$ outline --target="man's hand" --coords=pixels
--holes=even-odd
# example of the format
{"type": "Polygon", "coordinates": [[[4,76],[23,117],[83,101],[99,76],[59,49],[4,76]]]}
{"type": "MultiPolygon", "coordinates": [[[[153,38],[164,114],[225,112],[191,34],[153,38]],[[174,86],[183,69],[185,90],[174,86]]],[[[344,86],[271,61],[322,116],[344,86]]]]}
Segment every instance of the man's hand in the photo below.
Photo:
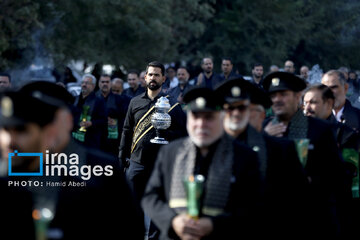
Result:
{"type": "Polygon", "coordinates": [[[286,131],[287,127],[286,125],[282,123],[274,124],[271,122],[269,122],[264,129],[264,131],[268,134],[272,136],[280,137],[284,136],[283,135],[286,131]]]}
{"type": "Polygon", "coordinates": [[[213,226],[212,222],[210,218],[200,218],[200,219],[196,221],[190,218],[187,214],[183,213],[175,217],[172,222],[172,226],[176,234],[183,240],[198,240],[205,236],[210,234],[213,230],[213,226]]]}
{"type": "Polygon", "coordinates": [[[108,117],[108,125],[111,126],[115,126],[117,123],[116,119],[115,119],[108,117]]]}
{"type": "Polygon", "coordinates": [[[197,231],[197,234],[202,237],[201,238],[210,234],[213,230],[213,224],[210,218],[201,218],[197,221],[195,221],[195,227],[197,231]]]}
{"type": "Polygon", "coordinates": [[[184,213],[182,213],[173,218],[172,222],[172,226],[176,234],[182,239],[183,239],[185,232],[184,232],[187,221],[189,221],[189,217],[184,213]]]}
{"type": "Polygon", "coordinates": [[[81,121],[80,124],[81,127],[90,128],[88,127],[92,126],[92,122],[90,121],[81,121]]]}

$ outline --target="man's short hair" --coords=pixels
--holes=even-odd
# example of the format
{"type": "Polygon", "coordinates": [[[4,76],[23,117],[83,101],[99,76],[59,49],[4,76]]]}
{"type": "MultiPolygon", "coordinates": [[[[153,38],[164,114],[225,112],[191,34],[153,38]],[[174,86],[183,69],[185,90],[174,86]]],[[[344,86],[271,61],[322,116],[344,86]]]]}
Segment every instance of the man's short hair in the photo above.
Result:
{"type": "Polygon", "coordinates": [[[224,57],[223,56],[222,61],[227,60],[225,61],[230,61],[231,64],[233,64],[233,61],[231,57],[224,57]]]}
{"type": "Polygon", "coordinates": [[[325,101],[329,99],[335,100],[335,97],[331,89],[327,86],[323,84],[316,84],[311,86],[306,89],[304,95],[308,92],[315,90],[317,90],[321,92],[321,96],[323,100],[324,101],[325,101]]]}
{"type": "Polygon", "coordinates": [[[84,76],[83,74],[82,81],[86,78],[91,78],[92,82],[92,84],[96,85],[96,79],[94,75],[90,74],[85,74],[84,76]]]}
{"type": "Polygon", "coordinates": [[[163,64],[157,61],[152,61],[154,62],[151,62],[147,65],[146,70],[146,74],[148,71],[149,67],[160,68],[161,70],[162,75],[164,76],[165,74],[165,68],[163,64]]]}
{"type": "Polygon", "coordinates": [[[341,85],[344,86],[346,83],[346,79],[344,73],[339,70],[329,70],[329,71],[325,73],[325,75],[332,76],[337,76],[341,85]]]}
{"type": "Polygon", "coordinates": [[[173,69],[176,73],[176,69],[174,67],[170,66],[166,69],[167,74],[168,73],[169,69],[173,69]]]}
{"type": "Polygon", "coordinates": [[[112,77],[108,74],[103,73],[103,74],[100,75],[100,79],[102,77],[106,77],[110,78],[112,77]]]}
{"type": "Polygon", "coordinates": [[[344,67],[341,67],[338,69],[339,71],[348,73],[349,71],[349,69],[348,68],[343,66],[344,67]]]}
{"type": "Polygon", "coordinates": [[[263,67],[263,64],[259,63],[254,63],[252,67],[253,70],[255,67],[259,67],[259,66],[263,67]]]}
{"type": "Polygon", "coordinates": [[[116,84],[114,83],[119,82],[122,84],[125,82],[120,78],[113,78],[111,81],[112,84],[116,84]]]}
{"type": "Polygon", "coordinates": [[[205,58],[206,59],[210,59],[213,63],[213,58],[211,57],[204,57],[203,59],[202,57],[201,64],[202,66],[204,63],[205,58]]]}
{"type": "Polygon", "coordinates": [[[127,75],[132,74],[134,74],[138,76],[139,78],[139,72],[138,71],[134,69],[130,69],[127,74],[127,75]]]}
{"type": "Polygon", "coordinates": [[[357,74],[355,70],[351,70],[347,73],[350,75],[351,74],[355,74],[356,76],[356,78],[358,74],[357,74]]]}
{"type": "Polygon", "coordinates": [[[177,70],[181,69],[185,69],[188,73],[189,72],[187,68],[185,66],[181,66],[177,68],[177,70]]]}
{"type": "Polygon", "coordinates": [[[4,72],[0,72],[0,76],[4,77],[8,77],[9,81],[10,82],[11,82],[11,78],[10,74],[4,72]]]}

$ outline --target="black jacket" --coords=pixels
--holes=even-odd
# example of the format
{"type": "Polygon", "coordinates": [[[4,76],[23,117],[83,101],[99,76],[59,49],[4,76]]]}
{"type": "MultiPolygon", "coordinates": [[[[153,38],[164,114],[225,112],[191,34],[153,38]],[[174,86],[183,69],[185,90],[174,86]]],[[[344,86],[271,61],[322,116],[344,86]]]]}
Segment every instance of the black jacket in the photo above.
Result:
{"type": "Polygon", "coordinates": [[[260,235],[264,233],[263,237],[289,238],[292,234],[296,232],[298,236],[306,236],[306,216],[306,203],[308,196],[308,181],[306,175],[298,157],[295,147],[294,142],[289,140],[273,137],[257,132],[254,128],[249,125],[244,132],[240,136],[238,140],[244,143],[257,152],[259,161],[260,170],[262,177],[263,198],[261,202],[263,203],[258,225],[262,224],[263,232],[259,232],[260,235]],[[282,226],[280,230],[277,226],[282,226]]]}
{"type": "Polygon", "coordinates": [[[344,119],[344,123],[353,129],[358,133],[356,134],[360,134],[360,109],[356,108],[351,105],[350,101],[346,99],[346,101],[344,107],[343,113],[341,118],[344,119]]]}
{"type": "MultiPolygon", "coordinates": [[[[215,231],[210,235],[203,239],[232,239],[235,237],[246,236],[254,230],[254,219],[256,218],[258,209],[258,202],[260,194],[260,180],[256,154],[244,145],[233,140],[234,158],[232,182],[229,197],[226,208],[226,213],[219,216],[211,217],[215,231]]],[[[172,220],[177,214],[174,209],[169,207],[169,198],[172,175],[174,164],[174,156],[185,150],[182,146],[188,142],[188,138],[181,138],[161,148],[152,174],[150,178],[142,201],[142,205],[145,213],[152,219],[161,232],[161,239],[179,239],[172,228],[171,224],[172,220]]],[[[226,134],[222,138],[229,138],[226,134]]]]}
{"type": "Polygon", "coordinates": [[[92,125],[87,130],[85,134],[85,139],[84,144],[87,146],[96,148],[101,149],[101,140],[104,139],[107,133],[107,116],[105,104],[104,100],[96,96],[95,92],[91,92],[85,99],[82,98],[82,94],[76,97],[73,110],[74,120],[74,131],[76,131],[80,128],[80,124],[81,120],[80,118],[82,111],[84,105],[90,106],[90,113],[92,125]]]}
{"type": "MultiPolygon", "coordinates": [[[[146,166],[151,170],[155,161],[160,145],[151,143],[150,140],[156,136],[156,132],[153,127],[136,145],[132,153],[131,154],[132,137],[133,139],[134,130],[139,121],[150,108],[154,106],[158,99],[162,96],[167,96],[161,92],[153,101],[148,96],[146,92],[132,99],[130,103],[124,124],[121,139],[119,157],[122,163],[126,163],[126,158],[146,166]]],[[[171,117],[171,126],[164,131],[164,138],[169,141],[186,135],[186,131],[185,126],[186,122],[186,118],[185,114],[179,105],[178,105],[172,109],[169,114],[171,117]]],[[[177,102],[171,98],[168,98],[171,106],[172,106],[177,102]]]]}
{"type": "Polygon", "coordinates": [[[107,134],[103,136],[104,138],[101,142],[102,146],[101,148],[107,152],[117,156],[119,151],[119,147],[123,126],[128,108],[131,98],[125,95],[118,95],[111,92],[109,94],[105,99],[99,90],[96,94],[98,97],[104,100],[106,108],[107,117],[109,117],[117,120],[117,131],[118,135],[117,139],[108,137],[109,131],[108,133],[109,128],[107,126],[107,134]]]}

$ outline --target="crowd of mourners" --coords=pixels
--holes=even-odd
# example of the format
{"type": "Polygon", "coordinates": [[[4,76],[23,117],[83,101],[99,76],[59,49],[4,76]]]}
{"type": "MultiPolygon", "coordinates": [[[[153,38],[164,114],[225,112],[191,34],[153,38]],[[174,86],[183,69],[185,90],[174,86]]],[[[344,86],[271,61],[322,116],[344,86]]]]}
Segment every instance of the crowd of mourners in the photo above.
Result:
{"type": "Polygon", "coordinates": [[[125,80],[105,73],[97,77],[89,72],[76,81],[69,68],[66,77],[79,84],[79,91],[70,82],[28,81],[18,88],[12,87],[17,80],[7,73],[0,72],[0,154],[0,211],[5,224],[0,233],[6,239],[230,239],[267,237],[286,238],[308,237],[352,239],[358,232],[360,211],[359,188],[360,118],[360,84],[359,73],[344,67],[325,71],[315,81],[307,65],[297,72],[293,61],[287,60],[283,68],[273,65],[265,75],[264,66],[259,63],[253,65],[250,76],[244,76],[235,70],[231,57],[221,59],[221,74],[214,73],[213,58],[205,57],[201,62],[202,72],[192,77],[186,67],[167,67],[156,61],[149,63],[143,71],[129,70],[125,80]],[[40,161],[37,155],[19,153],[46,153],[55,156],[76,154],[77,161],[62,161],[57,173],[47,174],[48,160],[40,161]],[[170,116],[170,126],[160,128],[164,123],[166,116],[170,116]]]}

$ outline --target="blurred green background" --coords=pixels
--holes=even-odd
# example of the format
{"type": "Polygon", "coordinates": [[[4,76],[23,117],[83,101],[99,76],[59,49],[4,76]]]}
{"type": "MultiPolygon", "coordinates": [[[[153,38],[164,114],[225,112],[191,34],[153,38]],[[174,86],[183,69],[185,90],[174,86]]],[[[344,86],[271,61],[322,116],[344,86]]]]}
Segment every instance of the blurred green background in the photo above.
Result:
{"type": "Polygon", "coordinates": [[[234,66],[243,74],[250,73],[252,64],[256,62],[263,63],[266,71],[272,63],[282,67],[286,59],[292,59],[297,66],[318,64],[325,70],[345,66],[355,69],[360,69],[360,17],[360,1],[336,0],[276,0],[272,1],[250,0],[87,0],[0,0],[0,71],[6,71],[27,66],[37,58],[47,59],[55,68],[60,68],[73,60],[80,60],[90,63],[109,64],[127,69],[143,69],[149,61],[158,60],[166,63],[175,62],[185,62],[192,66],[199,66],[202,56],[213,56],[216,70],[219,71],[221,58],[227,56],[233,58],[234,66]]]}

